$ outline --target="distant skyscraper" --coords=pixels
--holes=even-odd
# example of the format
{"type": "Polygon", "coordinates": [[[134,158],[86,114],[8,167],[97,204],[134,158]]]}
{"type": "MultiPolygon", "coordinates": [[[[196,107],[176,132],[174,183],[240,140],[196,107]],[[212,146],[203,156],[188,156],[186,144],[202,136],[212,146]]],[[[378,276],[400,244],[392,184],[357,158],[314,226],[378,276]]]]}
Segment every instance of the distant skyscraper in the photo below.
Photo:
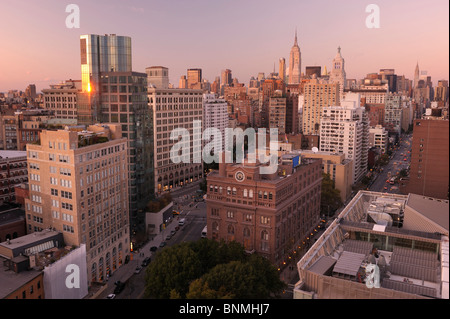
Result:
{"type": "Polygon", "coordinates": [[[414,87],[415,89],[418,85],[420,75],[419,71],[419,67],[418,62],[417,62],[415,70],[414,83],[414,87]]]}
{"type": "Polygon", "coordinates": [[[286,81],[286,63],[285,58],[280,58],[279,61],[279,76],[281,80],[286,81]]]}
{"type": "Polygon", "coordinates": [[[228,69],[224,70],[222,70],[221,75],[221,85],[224,86],[231,86],[233,81],[232,76],[232,71],[228,69]]]}
{"type": "Polygon", "coordinates": [[[184,75],[180,77],[179,83],[179,87],[180,89],[184,89],[187,88],[187,79],[185,75],[184,75]]]}
{"type": "Polygon", "coordinates": [[[301,73],[301,52],[298,44],[297,35],[297,30],[295,33],[295,38],[294,45],[291,50],[290,54],[289,67],[289,79],[288,84],[296,84],[300,83],[301,73]]]}
{"type": "Polygon", "coordinates": [[[187,88],[190,89],[201,89],[202,75],[202,69],[188,69],[187,72],[187,88]]]}
{"type": "Polygon", "coordinates": [[[341,48],[339,47],[336,55],[333,61],[332,70],[330,76],[330,82],[333,83],[339,83],[340,87],[340,94],[341,98],[343,98],[343,94],[346,83],[345,61],[341,54],[341,48]]]}

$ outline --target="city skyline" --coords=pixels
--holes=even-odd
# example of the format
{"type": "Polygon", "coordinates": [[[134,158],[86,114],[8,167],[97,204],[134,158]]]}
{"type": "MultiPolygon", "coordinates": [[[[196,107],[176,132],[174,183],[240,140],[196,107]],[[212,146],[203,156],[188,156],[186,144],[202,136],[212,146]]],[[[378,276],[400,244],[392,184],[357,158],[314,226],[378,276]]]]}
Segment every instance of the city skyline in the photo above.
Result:
{"type": "Polygon", "coordinates": [[[342,55],[346,61],[347,78],[362,79],[366,74],[376,72],[384,68],[394,68],[398,74],[413,80],[415,67],[418,61],[421,72],[427,70],[435,86],[438,80],[448,80],[448,62],[449,58],[448,41],[448,2],[440,0],[429,2],[397,1],[393,4],[386,1],[377,1],[380,11],[380,29],[368,29],[365,22],[370,13],[366,13],[367,3],[351,0],[340,3],[325,1],[318,3],[308,3],[304,1],[286,1],[281,5],[268,1],[229,1],[225,3],[212,3],[202,0],[184,1],[152,1],[144,3],[140,1],[99,1],[95,3],[80,0],[76,2],[80,9],[80,28],[68,29],[65,24],[67,3],[45,0],[38,3],[27,1],[16,1],[4,4],[5,19],[0,23],[3,30],[8,30],[19,21],[21,27],[5,35],[1,53],[0,93],[15,89],[24,90],[28,84],[36,84],[38,93],[52,84],[71,79],[81,79],[79,55],[79,37],[84,34],[114,34],[131,37],[133,49],[133,71],[144,72],[147,67],[160,64],[169,68],[170,82],[177,87],[180,76],[186,75],[189,68],[202,68],[203,77],[211,82],[225,69],[230,69],[239,82],[247,84],[251,77],[263,71],[267,76],[281,57],[289,61],[289,52],[293,44],[296,28],[302,57],[302,73],[306,66],[326,66],[329,71],[338,46],[342,48],[342,55]],[[101,18],[96,17],[101,11],[101,18]]]}

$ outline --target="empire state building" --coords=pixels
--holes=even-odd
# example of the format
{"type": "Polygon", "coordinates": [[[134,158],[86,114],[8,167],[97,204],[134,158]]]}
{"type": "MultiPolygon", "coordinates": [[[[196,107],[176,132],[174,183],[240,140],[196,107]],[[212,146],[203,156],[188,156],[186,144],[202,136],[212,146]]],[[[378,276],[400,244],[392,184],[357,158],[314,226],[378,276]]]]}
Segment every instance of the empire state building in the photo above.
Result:
{"type": "Polygon", "coordinates": [[[300,83],[301,73],[301,54],[297,39],[297,32],[296,30],[295,36],[295,40],[294,45],[291,50],[290,52],[289,69],[289,79],[288,84],[298,84],[300,83]]]}

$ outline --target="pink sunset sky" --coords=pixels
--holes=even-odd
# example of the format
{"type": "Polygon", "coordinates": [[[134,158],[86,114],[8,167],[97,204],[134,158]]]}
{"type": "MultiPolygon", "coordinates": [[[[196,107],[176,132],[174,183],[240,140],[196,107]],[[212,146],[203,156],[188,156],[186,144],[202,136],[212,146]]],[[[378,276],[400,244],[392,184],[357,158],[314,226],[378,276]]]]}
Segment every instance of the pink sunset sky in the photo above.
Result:
{"type": "Polygon", "coordinates": [[[445,0],[416,1],[356,0],[282,0],[278,1],[258,0],[229,0],[225,1],[207,0],[98,0],[94,1],[76,0],[67,1],[55,0],[0,0],[2,16],[0,20],[0,93],[13,89],[24,90],[28,84],[36,84],[38,91],[67,79],[81,79],[79,37],[83,34],[117,34],[131,37],[133,49],[133,71],[144,72],[147,66],[161,65],[169,68],[170,82],[177,86],[180,76],[185,75],[188,68],[202,68],[204,78],[211,82],[224,69],[231,69],[233,76],[245,84],[260,72],[271,73],[275,64],[278,73],[278,60],[283,56],[288,64],[296,27],[302,56],[302,73],[306,66],[326,66],[330,71],[332,61],[339,45],[345,58],[347,78],[362,79],[366,74],[377,72],[383,68],[394,68],[397,74],[413,79],[416,63],[432,77],[433,85],[440,79],[449,80],[449,2],[445,0]],[[380,29],[370,29],[366,27],[366,7],[372,3],[380,7],[380,29]],[[67,29],[65,22],[67,17],[66,6],[73,3],[80,7],[80,28],[67,29]]]}

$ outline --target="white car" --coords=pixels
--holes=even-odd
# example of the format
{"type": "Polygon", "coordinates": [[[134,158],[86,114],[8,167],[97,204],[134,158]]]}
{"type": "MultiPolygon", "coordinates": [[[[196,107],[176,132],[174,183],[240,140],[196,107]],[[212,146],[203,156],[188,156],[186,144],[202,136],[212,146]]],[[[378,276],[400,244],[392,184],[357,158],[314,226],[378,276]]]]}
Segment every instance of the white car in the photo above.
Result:
{"type": "Polygon", "coordinates": [[[110,294],[105,298],[108,299],[115,299],[116,295],[114,294],[110,294]]]}
{"type": "Polygon", "coordinates": [[[135,272],[133,273],[138,274],[141,272],[142,268],[143,267],[139,266],[135,269],[135,272]]]}

